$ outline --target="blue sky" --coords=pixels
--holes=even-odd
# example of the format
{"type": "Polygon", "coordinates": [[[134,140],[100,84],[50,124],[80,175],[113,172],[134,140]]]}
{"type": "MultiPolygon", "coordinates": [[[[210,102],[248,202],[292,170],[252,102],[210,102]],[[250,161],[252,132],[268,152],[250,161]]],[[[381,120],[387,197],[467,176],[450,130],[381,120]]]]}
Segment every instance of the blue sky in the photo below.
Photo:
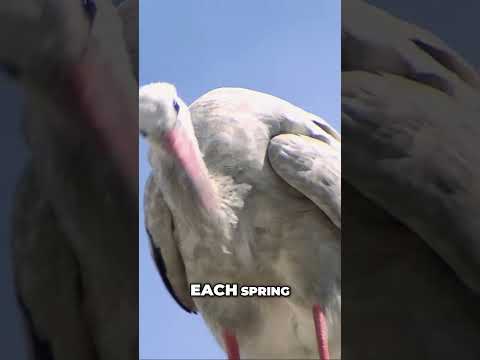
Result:
{"type": "MultiPolygon", "coordinates": [[[[269,93],[282,98],[324,118],[336,128],[340,127],[340,0],[246,0],[242,1],[208,0],[177,0],[173,1],[141,0],[140,5],[140,85],[152,82],[165,81],[175,84],[180,97],[188,104],[211,89],[227,86],[244,87],[269,93]]],[[[190,315],[181,310],[170,297],[155,269],[149,253],[148,243],[143,226],[143,188],[149,172],[146,143],[140,140],[140,205],[139,251],[140,261],[140,358],[145,359],[224,359],[224,354],[208,331],[200,316],[190,315]]]]}

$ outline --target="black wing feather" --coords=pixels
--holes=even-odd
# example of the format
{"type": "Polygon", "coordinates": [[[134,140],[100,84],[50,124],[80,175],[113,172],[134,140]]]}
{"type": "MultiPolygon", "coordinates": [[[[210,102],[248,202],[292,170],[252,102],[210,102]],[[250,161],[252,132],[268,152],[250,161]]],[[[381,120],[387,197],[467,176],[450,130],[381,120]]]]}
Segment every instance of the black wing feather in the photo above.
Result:
{"type": "MultiPolygon", "coordinates": [[[[171,283],[168,277],[168,273],[165,262],[163,258],[161,253],[161,249],[155,245],[152,234],[149,229],[148,219],[148,215],[145,213],[145,228],[149,239],[151,254],[157,269],[168,291],[177,304],[186,312],[196,314],[197,312],[183,304],[175,292],[171,283]]],[[[151,186],[151,182],[153,182],[153,176],[150,176],[147,181],[145,189],[149,189],[151,186]]],[[[171,228],[172,234],[174,231],[174,225],[172,220],[171,228]]],[[[147,194],[146,192],[145,203],[147,205],[147,194]]]]}
{"type": "Polygon", "coordinates": [[[152,256],[157,269],[168,291],[178,305],[184,310],[189,313],[196,313],[196,311],[191,310],[182,303],[177,296],[168,278],[167,271],[163,258],[161,254],[161,250],[155,246],[152,236],[147,227],[146,231],[148,235],[149,239],[152,256]]]}
{"type": "Polygon", "coordinates": [[[30,311],[18,294],[17,295],[17,302],[20,310],[23,316],[24,322],[28,335],[30,342],[30,358],[37,360],[55,360],[52,349],[51,343],[46,339],[41,338],[36,332],[35,329],[31,313],[30,311]]]}

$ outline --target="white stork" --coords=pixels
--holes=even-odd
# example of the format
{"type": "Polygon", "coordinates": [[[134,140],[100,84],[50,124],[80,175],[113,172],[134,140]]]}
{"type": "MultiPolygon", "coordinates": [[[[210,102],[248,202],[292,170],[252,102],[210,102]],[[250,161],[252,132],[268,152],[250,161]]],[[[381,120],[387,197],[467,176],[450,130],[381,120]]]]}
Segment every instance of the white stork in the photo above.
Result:
{"type": "Polygon", "coordinates": [[[221,88],[208,92],[188,107],[178,96],[174,86],[166,83],[152,83],[139,89],[139,129],[150,145],[149,159],[153,170],[145,188],[145,206],[146,228],[151,240],[153,255],[166,286],[181,307],[190,312],[200,311],[218,341],[232,360],[242,356],[246,358],[318,358],[319,352],[323,360],[341,358],[340,330],[341,228],[340,137],[324,120],[285,101],[263,93],[239,88],[221,88]],[[190,297],[190,283],[233,283],[241,285],[286,285],[291,287],[291,296],[284,298],[232,297],[190,297]]]}

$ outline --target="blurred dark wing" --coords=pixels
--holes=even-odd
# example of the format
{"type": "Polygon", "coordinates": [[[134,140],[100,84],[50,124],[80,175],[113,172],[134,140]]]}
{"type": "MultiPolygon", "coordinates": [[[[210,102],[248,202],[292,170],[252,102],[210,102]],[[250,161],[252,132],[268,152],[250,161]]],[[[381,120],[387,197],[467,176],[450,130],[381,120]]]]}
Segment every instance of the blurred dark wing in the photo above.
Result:
{"type": "Polygon", "coordinates": [[[19,184],[14,211],[13,224],[13,251],[17,297],[25,322],[27,332],[30,342],[31,357],[36,360],[49,360],[66,358],[92,360],[96,358],[94,343],[83,305],[85,297],[80,266],[65,234],[59,225],[58,220],[50,203],[43,194],[31,172],[27,172],[19,184]]]}
{"type": "Polygon", "coordinates": [[[186,276],[184,263],[176,243],[173,221],[171,214],[164,200],[159,187],[155,182],[155,178],[152,174],[147,181],[145,188],[144,203],[145,224],[147,233],[149,237],[153,259],[167,289],[176,302],[186,311],[196,313],[195,305],[189,294],[189,288],[186,276]]]}
{"type": "Polygon", "coordinates": [[[348,143],[344,148],[344,178],[361,192],[414,231],[449,264],[463,282],[476,292],[480,294],[480,244],[478,237],[480,226],[477,214],[480,201],[480,190],[478,186],[480,157],[474,146],[480,136],[478,121],[480,113],[456,101],[446,94],[414,81],[398,76],[386,74],[380,75],[359,71],[342,73],[342,124],[348,143]]]}
{"type": "Polygon", "coordinates": [[[480,244],[478,240],[479,224],[476,216],[480,194],[477,184],[480,177],[478,169],[479,158],[473,146],[480,135],[478,120],[480,116],[480,76],[462,57],[434,35],[416,25],[410,24],[360,0],[345,0],[342,4],[342,124],[348,143],[344,150],[344,179],[423,238],[451,267],[463,282],[480,294],[480,244]]]}

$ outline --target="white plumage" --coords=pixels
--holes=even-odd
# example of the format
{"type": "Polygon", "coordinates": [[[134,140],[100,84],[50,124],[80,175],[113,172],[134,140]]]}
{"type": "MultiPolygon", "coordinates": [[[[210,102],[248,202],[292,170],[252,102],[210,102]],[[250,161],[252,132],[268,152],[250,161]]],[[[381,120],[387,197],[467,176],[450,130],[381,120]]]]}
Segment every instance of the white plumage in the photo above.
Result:
{"type": "Polygon", "coordinates": [[[145,190],[146,225],[153,244],[154,257],[170,292],[185,309],[192,311],[199,310],[223,347],[222,331],[228,330],[236,335],[242,358],[319,358],[311,307],[318,303],[325,309],[329,337],[328,341],[332,358],[340,358],[340,234],[341,220],[340,200],[340,137],[324,120],[285,101],[266,94],[239,88],[223,88],[211,91],[194,102],[189,108],[179,99],[173,86],[165,83],[148,84],[140,89],[140,130],[150,143],[150,162],[153,170],[145,190]],[[191,299],[188,283],[236,283],[240,285],[290,285],[293,292],[289,298],[198,297],[191,299]]]}

